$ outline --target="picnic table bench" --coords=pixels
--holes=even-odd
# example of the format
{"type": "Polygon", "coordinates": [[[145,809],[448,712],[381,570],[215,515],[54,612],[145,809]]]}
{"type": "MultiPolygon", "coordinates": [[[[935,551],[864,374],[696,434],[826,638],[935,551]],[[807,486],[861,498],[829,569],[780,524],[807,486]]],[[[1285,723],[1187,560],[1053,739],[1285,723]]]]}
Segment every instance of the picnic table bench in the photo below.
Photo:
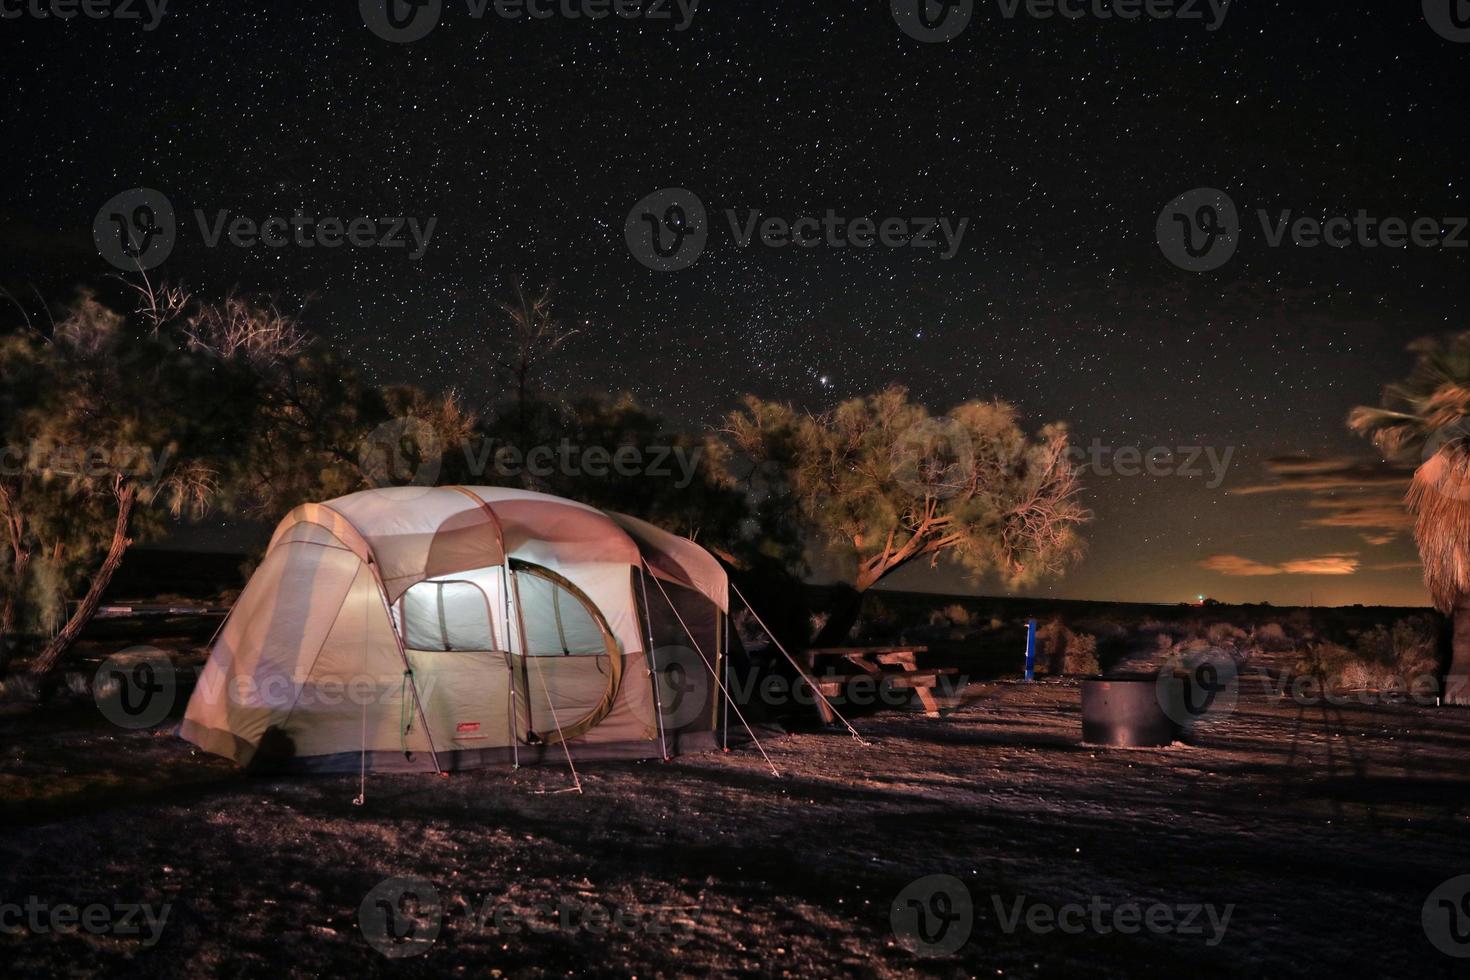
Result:
{"type": "MultiPolygon", "coordinates": [[[[861,678],[870,679],[875,685],[885,685],[892,688],[914,690],[927,716],[939,717],[939,705],[933,691],[940,677],[958,673],[956,668],[918,668],[916,655],[928,651],[926,646],[908,645],[883,647],[832,647],[807,649],[804,654],[806,670],[822,696],[828,698],[843,695],[852,681],[861,678]],[[820,673],[822,667],[828,664],[837,667],[857,668],[844,673],[820,673]]],[[[836,718],[823,698],[815,698],[815,705],[822,722],[830,725],[836,718]]]]}

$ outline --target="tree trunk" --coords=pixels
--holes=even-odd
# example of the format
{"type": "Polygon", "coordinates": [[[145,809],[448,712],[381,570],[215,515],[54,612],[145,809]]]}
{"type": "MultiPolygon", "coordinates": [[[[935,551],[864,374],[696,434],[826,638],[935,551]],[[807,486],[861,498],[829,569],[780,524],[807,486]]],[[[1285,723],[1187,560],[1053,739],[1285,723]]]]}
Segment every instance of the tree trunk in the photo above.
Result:
{"type": "Polygon", "coordinates": [[[0,609],[0,671],[6,667],[17,645],[16,632],[19,619],[19,597],[25,586],[25,579],[31,554],[27,551],[15,555],[13,566],[13,586],[5,596],[3,605],[0,609]]]}
{"type": "Polygon", "coordinates": [[[1470,705],[1470,594],[1458,598],[1451,617],[1452,652],[1449,669],[1445,681],[1445,704],[1470,705]]]}
{"type": "Polygon", "coordinates": [[[59,633],[53,638],[31,666],[31,673],[41,678],[52,671],[94,615],[104,593],[132,541],[128,537],[131,513],[136,499],[136,490],[129,484],[118,492],[118,507],[112,539],[106,558],[93,577],[88,591],[77,609],[59,633]]]}

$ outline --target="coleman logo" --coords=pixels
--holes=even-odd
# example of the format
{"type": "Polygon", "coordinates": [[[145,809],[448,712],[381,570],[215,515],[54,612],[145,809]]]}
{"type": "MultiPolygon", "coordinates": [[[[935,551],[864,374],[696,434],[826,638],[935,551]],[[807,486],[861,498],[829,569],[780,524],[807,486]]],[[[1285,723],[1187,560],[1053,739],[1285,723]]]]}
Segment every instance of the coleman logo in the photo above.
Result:
{"type": "Polygon", "coordinates": [[[480,722],[462,722],[457,724],[456,729],[456,733],[463,733],[478,732],[480,728],[480,722]]]}

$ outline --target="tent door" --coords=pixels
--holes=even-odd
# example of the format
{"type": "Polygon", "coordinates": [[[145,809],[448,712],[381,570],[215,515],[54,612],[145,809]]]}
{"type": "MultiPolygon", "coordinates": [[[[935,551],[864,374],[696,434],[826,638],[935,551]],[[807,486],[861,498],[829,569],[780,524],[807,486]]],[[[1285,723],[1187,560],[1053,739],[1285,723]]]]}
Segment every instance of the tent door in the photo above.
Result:
{"type": "Polygon", "coordinates": [[[450,749],[473,749],[508,746],[513,743],[511,655],[498,640],[505,630],[497,631],[493,602],[480,583],[466,579],[422,581],[409,589],[399,601],[397,626],[403,639],[431,728],[450,749]]]}

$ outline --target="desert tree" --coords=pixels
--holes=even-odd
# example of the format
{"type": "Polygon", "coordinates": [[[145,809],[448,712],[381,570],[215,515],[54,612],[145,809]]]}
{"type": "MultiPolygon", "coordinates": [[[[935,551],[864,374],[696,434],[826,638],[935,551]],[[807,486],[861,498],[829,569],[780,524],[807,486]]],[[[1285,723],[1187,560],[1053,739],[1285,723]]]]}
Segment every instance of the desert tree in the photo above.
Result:
{"type": "Polygon", "coordinates": [[[1446,702],[1470,704],[1470,331],[1447,337],[1417,341],[1411,348],[1417,358],[1407,378],[1385,387],[1380,406],[1358,406],[1349,414],[1348,425],[1354,431],[1369,438],[1389,460],[1416,465],[1404,501],[1414,517],[1414,533],[1423,568],[1424,582],[1437,609],[1451,617],[1452,654],[1446,684],[1446,702]]]}
{"type": "Polygon", "coordinates": [[[856,619],[862,595],[887,576],[915,562],[952,561],[976,578],[994,572],[1012,588],[1063,572],[1082,552],[1081,528],[1091,517],[1079,501],[1079,478],[1071,460],[1066,426],[1059,423],[1045,426],[1032,438],[1021,429],[1016,411],[1004,402],[967,401],[939,419],[910,399],[905,388],[895,386],[866,397],[849,400],[822,414],[805,414],[788,405],[751,398],[727,419],[725,430],[737,452],[766,475],[766,494],[790,501],[811,539],[828,549],[846,569],[853,592],[832,613],[813,643],[820,645],[843,641],[856,619]]]}
{"type": "Polygon", "coordinates": [[[12,402],[5,416],[7,447],[25,458],[6,475],[7,488],[0,501],[12,539],[49,567],[43,579],[62,585],[78,575],[87,583],[82,597],[33,662],[33,672],[50,672],[90,619],[140,526],[152,523],[154,504],[173,516],[200,515],[218,490],[216,469],[206,461],[230,443],[216,415],[198,408],[221,394],[207,368],[181,355],[182,347],[158,332],[143,329],[84,291],[46,337],[31,331],[8,337],[0,350],[0,375],[25,378],[25,396],[12,402]],[[99,509],[107,514],[105,528],[96,528],[99,509]],[[74,519],[57,520],[67,510],[74,519]]]}
{"type": "Polygon", "coordinates": [[[513,284],[514,297],[498,304],[508,330],[501,343],[504,351],[505,371],[514,396],[517,426],[522,440],[526,438],[532,425],[531,412],[535,406],[539,374],[548,360],[570,340],[578,331],[565,325],[555,314],[554,286],[548,283],[538,292],[528,293],[520,282],[513,284]]]}
{"type": "Polygon", "coordinates": [[[49,637],[30,669],[43,675],[53,670],[90,620],[129,547],[214,508],[272,522],[293,505],[379,485],[363,463],[376,432],[407,417],[428,426],[436,450],[462,438],[470,423],[454,397],[433,397],[411,388],[381,388],[363,382],[341,355],[311,336],[295,317],[270,304],[231,295],[216,303],[143,280],[134,310],[124,315],[85,291],[49,331],[28,326],[0,337],[0,372],[8,379],[0,411],[8,464],[0,473],[0,514],[9,547],[0,577],[8,632],[16,629],[21,597],[34,598],[32,618],[49,637]],[[76,590],[82,595],[68,615],[64,600],[76,590]]]}

